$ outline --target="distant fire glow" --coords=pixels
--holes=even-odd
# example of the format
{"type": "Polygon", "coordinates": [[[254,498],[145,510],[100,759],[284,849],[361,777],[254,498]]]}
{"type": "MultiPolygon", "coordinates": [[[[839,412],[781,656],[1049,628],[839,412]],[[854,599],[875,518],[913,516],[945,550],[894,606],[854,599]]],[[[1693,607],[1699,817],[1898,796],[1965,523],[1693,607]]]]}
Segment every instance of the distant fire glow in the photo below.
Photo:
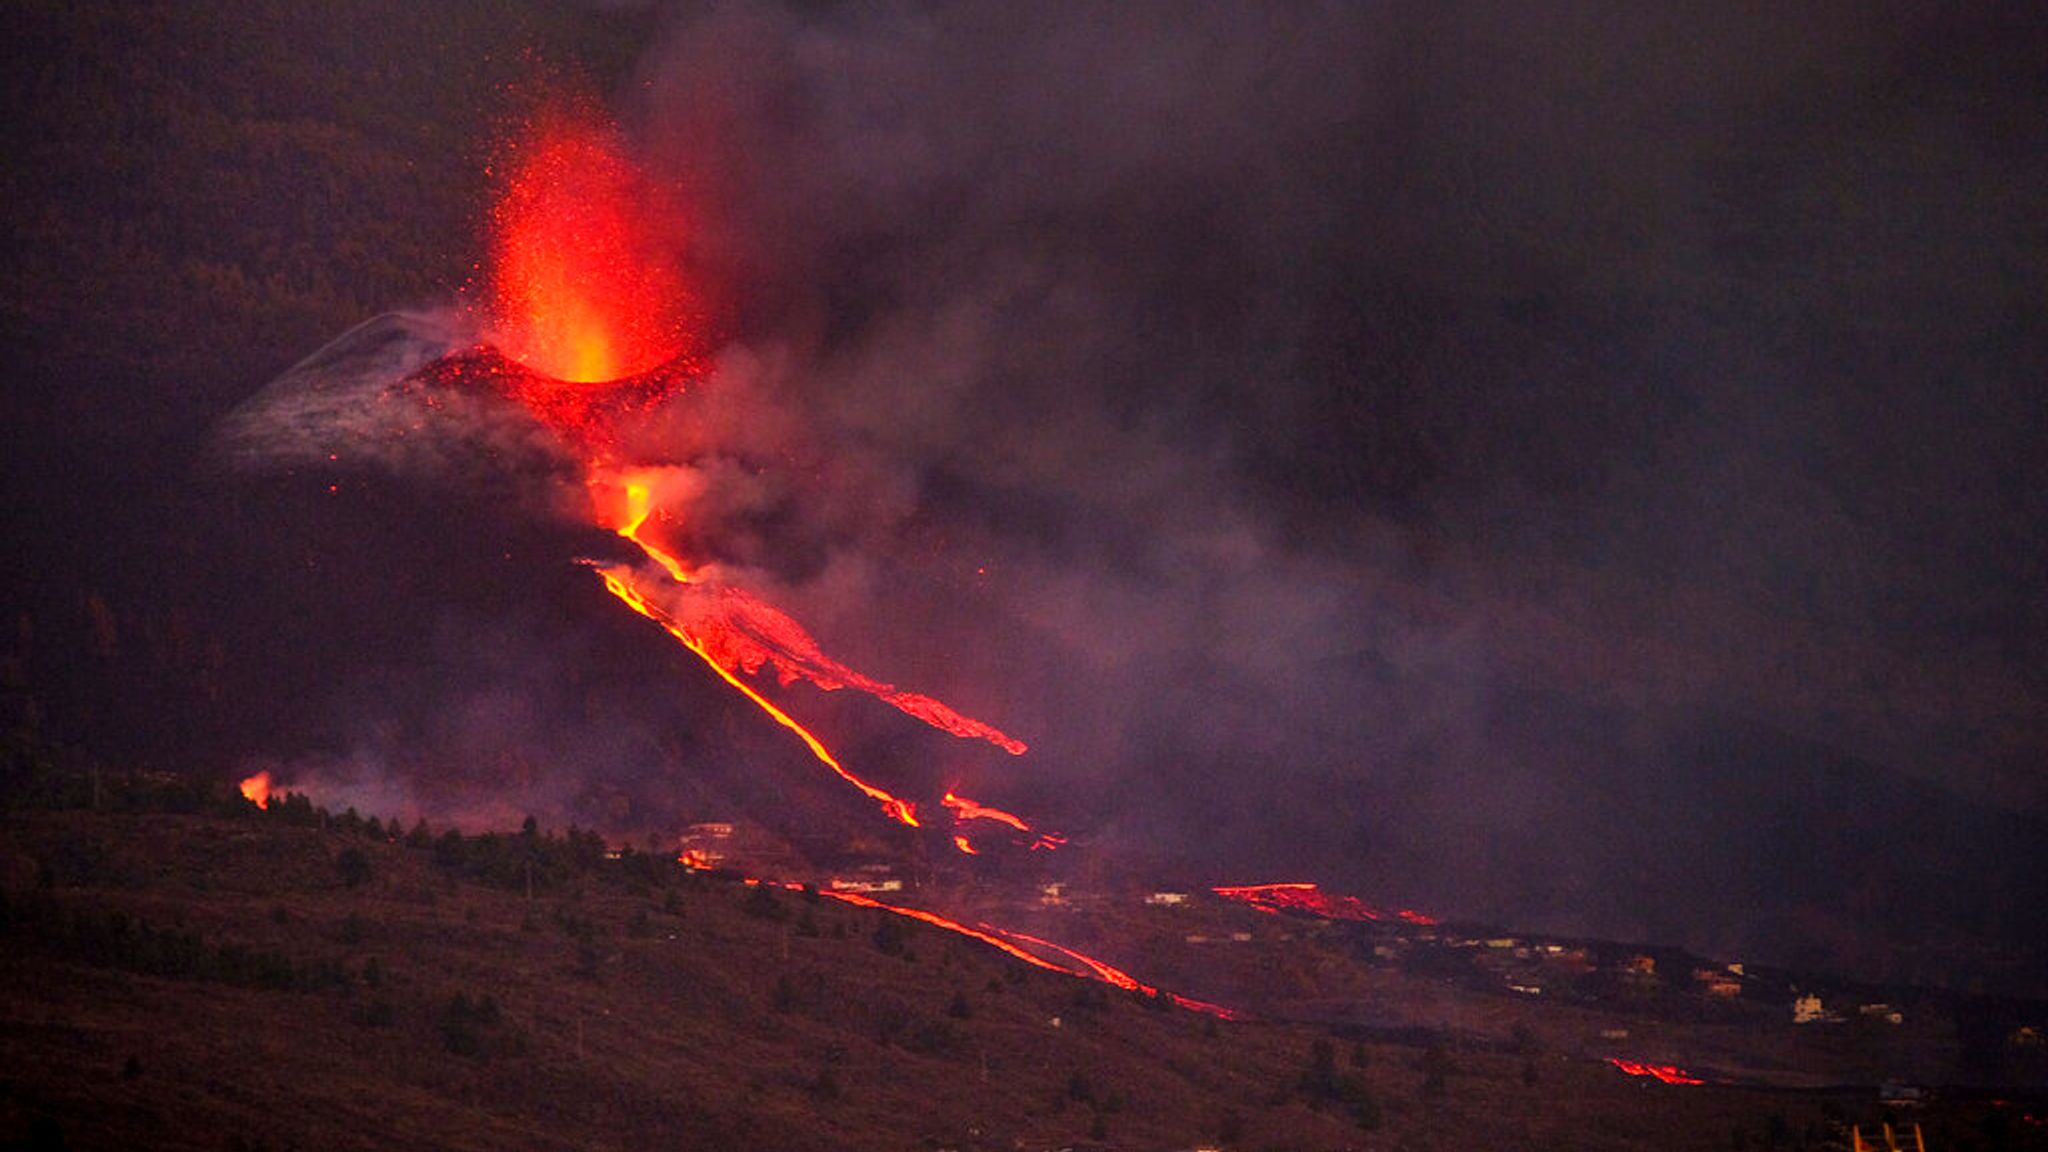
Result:
{"type": "Polygon", "coordinates": [[[242,780],[239,786],[240,793],[246,799],[260,808],[267,808],[272,787],[272,777],[268,771],[261,771],[242,780]]]}
{"type": "Polygon", "coordinates": [[[1322,892],[1317,884],[1305,882],[1289,882],[1257,885],[1213,888],[1212,892],[1221,897],[1242,902],[1267,913],[1290,911],[1333,920],[1378,921],[1394,920],[1417,925],[1432,925],[1438,922],[1434,918],[1410,909],[1385,909],[1367,903],[1355,897],[1334,895],[1322,892]]]}
{"type": "Polygon", "coordinates": [[[1705,1081],[1674,1065],[1644,1063],[1616,1058],[1607,1058],[1609,1063],[1627,1075],[1655,1079],[1664,1083],[1678,1085],[1702,1085],[1705,1081]]]}

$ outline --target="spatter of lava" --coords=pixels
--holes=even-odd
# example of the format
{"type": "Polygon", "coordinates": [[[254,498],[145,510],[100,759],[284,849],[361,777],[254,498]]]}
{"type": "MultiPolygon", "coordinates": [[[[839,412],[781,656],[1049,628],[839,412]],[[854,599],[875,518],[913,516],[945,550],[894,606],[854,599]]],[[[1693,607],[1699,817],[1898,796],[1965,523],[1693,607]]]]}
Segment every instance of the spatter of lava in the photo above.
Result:
{"type": "Polygon", "coordinates": [[[672,362],[692,341],[690,297],[674,262],[662,249],[662,227],[674,209],[626,156],[616,127],[584,101],[563,99],[540,108],[504,145],[505,157],[492,171],[500,186],[490,215],[490,268],[482,302],[493,341],[511,358],[550,379],[574,383],[615,381],[649,372],[672,362]]]}

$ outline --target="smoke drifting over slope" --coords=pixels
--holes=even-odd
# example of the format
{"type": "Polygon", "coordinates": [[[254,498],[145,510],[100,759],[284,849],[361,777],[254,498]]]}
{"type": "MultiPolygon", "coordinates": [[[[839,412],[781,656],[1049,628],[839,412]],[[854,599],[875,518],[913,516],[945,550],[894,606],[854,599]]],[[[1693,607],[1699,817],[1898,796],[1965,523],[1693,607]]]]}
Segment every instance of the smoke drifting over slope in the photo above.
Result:
{"type": "MultiPolygon", "coordinates": [[[[730,322],[706,385],[628,437],[686,481],[692,551],[746,575],[846,656],[1028,737],[1030,758],[909,764],[1135,849],[1243,880],[1287,867],[1431,910],[1735,948],[1831,948],[1867,929],[1804,924],[1858,883],[1853,852],[1789,895],[1760,873],[1725,895],[1715,887],[1756,845],[1798,842],[1868,796],[1887,835],[1909,807],[1954,805],[1943,844],[1998,843],[1989,873],[2042,860],[2040,828],[1969,804],[2044,809],[2039,535],[2044,523],[2039,367],[2044,108],[2014,94],[2039,32],[1995,17],[1784,11],[1773,5],[1098,5],[1043,17],[992,6],[710,10],[677,18],[625,108],[642,152],[695,206],[677,252],[730,322]],[[1867,784],[1820,787],[1790,767],[1818,759],[1867,784]]],[[[1891,888],[1925,896],[1949,879],[1940,852],[1891,888]]],[[[1975,931],[2029,931],[1986,909],[1975,931]]]]}

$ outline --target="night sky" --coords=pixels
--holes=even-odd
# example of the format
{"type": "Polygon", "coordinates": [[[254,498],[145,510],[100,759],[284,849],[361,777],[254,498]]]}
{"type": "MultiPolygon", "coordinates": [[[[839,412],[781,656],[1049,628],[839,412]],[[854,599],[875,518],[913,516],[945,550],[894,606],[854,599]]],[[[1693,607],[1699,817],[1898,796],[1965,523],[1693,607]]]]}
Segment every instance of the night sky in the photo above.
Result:
{"type": "Polygon", "coordinates": [[[701,479],[692,542],[786,606],[851,663],[944,698],[1032,740],[1022,761],[928,737],[836,697],[811,713],[876,774],[920,786],[954,780],[1161,869],[1221,882],[1300,878],[1449,914],[1945,980],[1904,949],[1906,922],[1974,941],[2048,938],[2048,625],[2043,370],[2048,364],[2048,21],[2025,5],[1481,4],[720,7],[513,6],[511,18],[351,3],[293,16],[235,4],[188,16],[26,4],[7,59],[6,240],[0,251],[10,672],[47,742],[227,778],[256,763],[352,782],[364,805],[488,819],[529,811],[639,835],[741,803],[810,805],[774,736],[688,677],[568,561],[598,545],[561,516],[560,476],[472,430],[434,452],[367,452],[330,468],[224,463],[220,427],[291,364],[379,312],[454,307],[475,260],[493,126],[538,50],[604,93],[643,163],[683,204],[663,242],[699,292],[714,374],[636,438],[701,479]]]}

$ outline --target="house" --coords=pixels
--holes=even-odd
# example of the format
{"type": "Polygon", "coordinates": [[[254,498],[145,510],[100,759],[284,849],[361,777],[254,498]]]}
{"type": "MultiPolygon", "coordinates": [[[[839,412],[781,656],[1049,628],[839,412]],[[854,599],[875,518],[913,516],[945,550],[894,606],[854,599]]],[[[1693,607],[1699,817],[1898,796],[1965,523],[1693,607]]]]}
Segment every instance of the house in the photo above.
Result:
{"type": "Polygon", "coordinates": [[[868,894],[899,892],[903,890],[905,883],[900,879],[833,877],[828,882],[828,889],[835,892],[842,892],[868,894]]]}
{"type": "Polygon", "coordinates": [[[1700,968],[1693,971],[1693,979],[1703,993],[1711,998],[1722,999],[1733,999],[1741,997],[1742,985],[1740,980],[1720,969],[1700,968]]]}
{"type": "Polygon", "coordinates": [[[1820,997],[1811,993],[1797,997],[1793,1004],[1793,1024],[1800,1025],[1830,1021],[1820,997]]]}
{"type": "Polygon", "coordinates": [[[1144,900],[1145,905],[1171,907],[1184,906],[1190,897],[1186,892],[1156,891],[1146,896],[1144,900]]]}

